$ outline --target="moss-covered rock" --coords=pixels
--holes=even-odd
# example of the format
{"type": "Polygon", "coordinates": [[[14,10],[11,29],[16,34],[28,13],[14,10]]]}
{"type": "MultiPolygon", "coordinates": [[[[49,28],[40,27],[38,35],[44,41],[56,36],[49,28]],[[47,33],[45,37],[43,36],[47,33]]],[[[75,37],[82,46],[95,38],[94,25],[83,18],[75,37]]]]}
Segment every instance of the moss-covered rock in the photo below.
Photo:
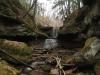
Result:
{"type": "Polygon", "coordinates": [[[0,60],[0,75],[17,75],[17,73],[20,72],[16,69],[12,67],[7,63],[4,61],[0,60]]]}
{"type": "Polygon", "coordinates": [[[89,50],[91,46],[91,45],[94,41],[95,40],[98,38],[94,37],[90,37],[92,38],[88,38],[86,41],[84,46],[81,50],[81,51],[84,55],[85,51],[86,53],[88,49],[89,50]]]}
{"type": "MultiPolygon", "coordinates": [[[[28,62],[32,60],[32,50],[29,46],[28,48],[28,45],[22,42],[13,41],[2,39],[0,39],[0,48],[2,49],[9,54],[19,60],[26,62],[28,62]]],[[[0,56],[3,57],[3,58],[8,60],[9,59],[11,61],[13,61],[9,58],[8,57],[8,56],[1,53],[1,55],[0,56]]]]}

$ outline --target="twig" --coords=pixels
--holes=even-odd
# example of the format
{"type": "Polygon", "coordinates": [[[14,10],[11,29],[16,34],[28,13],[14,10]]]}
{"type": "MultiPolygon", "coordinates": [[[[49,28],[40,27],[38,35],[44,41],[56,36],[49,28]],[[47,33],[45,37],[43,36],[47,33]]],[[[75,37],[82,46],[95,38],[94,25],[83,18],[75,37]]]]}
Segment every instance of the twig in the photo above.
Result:
{"type": "Polygon", "coordinates": [[[61,65],[61,59],[57,57],[53,57],[55,58],[57,63],[57,67],[59,68],[59,75],[65,75],[65,73],[62,66],[61,65]]]}
{"type": "Polygon", "coordinates": [[[24,15],[23,18],[31,11],[34,6],[36,2],[36,0],[34,0],[33,4],[32,5],[29,9],[24,15]]]}

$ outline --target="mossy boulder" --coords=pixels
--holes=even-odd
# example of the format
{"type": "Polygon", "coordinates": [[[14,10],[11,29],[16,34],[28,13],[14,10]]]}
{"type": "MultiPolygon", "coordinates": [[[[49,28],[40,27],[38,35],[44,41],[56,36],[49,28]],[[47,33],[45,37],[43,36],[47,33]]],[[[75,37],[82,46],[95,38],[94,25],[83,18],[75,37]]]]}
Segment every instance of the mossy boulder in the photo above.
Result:
{"type": "MultiPolygon", "coordinates": [[[[26,44],[22,42],[13,41],[2,39],[0,39],[0,48],[2,49],[9,54],[19,60],[23,61],[24,62],[28,62],[32,60],[32,49],[26,44]]],[[[4,58],[5,59],[12,61],[8,56],[1,53],[0,52],[1,55],[0,56],[4,58]]]]}
{"type": "Polygon", "coordinates": [[[17,75],[17,73],[20,72],[16,69],[10,66],[9,64],[2,60],[0,60],[0,75],[17,75]]]}

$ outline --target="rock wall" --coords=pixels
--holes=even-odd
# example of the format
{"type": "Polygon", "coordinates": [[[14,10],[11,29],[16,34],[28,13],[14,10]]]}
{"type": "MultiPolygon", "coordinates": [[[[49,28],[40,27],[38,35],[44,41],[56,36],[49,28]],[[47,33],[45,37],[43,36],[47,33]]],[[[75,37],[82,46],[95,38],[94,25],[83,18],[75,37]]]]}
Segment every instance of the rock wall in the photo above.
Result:
{"type": "Polygon", "coordinates": [[[73,17],[70,18],[70,16],[65,19],[64,23],[64,27],[63,27],[61,32],[66,34],[67,33],[72,32],[70,33],[75,33],[79,32],[80,34],[84,34],[86,37],[85,38],[96,35],[99,35],[100,37],[99,32],[100,34],[100,1],[98,0],[82,0],[83,2],[83,7],[78,10],[77,10],[70,15],[73,17]],[[69,17],[70,19],[68,19],[69,17]]]}

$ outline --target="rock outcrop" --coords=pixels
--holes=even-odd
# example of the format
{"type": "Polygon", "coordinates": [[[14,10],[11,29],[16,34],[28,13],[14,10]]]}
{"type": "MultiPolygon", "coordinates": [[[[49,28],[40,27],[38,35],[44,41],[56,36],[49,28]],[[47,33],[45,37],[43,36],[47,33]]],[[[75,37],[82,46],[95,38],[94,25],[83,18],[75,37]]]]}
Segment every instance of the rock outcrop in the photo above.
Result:
{"type": "Polygon", "coordinates": [[[98,0],[82,0],[83,4],[83,7],[75,11],[65,19],[64,23],[64,27],[63,27],[61,32],[66,34],[67,33],[71,32],[72,33],[77,33],[84,34],[86,37],[85,38],[95,35],[99,35],[100,37],[99,32],[100,34],[100,13],[99,8],[100,10],[99,6],[100,8],[100,1],[98,0]]]}

